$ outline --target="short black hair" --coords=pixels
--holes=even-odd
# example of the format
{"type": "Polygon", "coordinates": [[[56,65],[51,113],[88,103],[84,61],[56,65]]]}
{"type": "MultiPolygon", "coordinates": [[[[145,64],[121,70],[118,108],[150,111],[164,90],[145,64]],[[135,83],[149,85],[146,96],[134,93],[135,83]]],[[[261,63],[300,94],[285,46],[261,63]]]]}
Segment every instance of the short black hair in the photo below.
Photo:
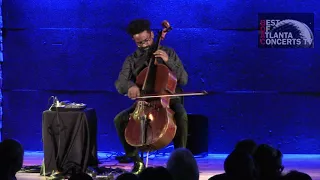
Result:
{"type": "Polygon", "coordinates": [[[236,144],[235,149],[237,151],[242,151],[247,153],[251,155],[253,155],[257,147],[257,143],[254,140],[250,139],[245,139],[240,141],[236,144]]]}
{"type": "Polygon", "coordinates": [[[151,24],[149,20],[143,19],[137,19],[132,21],[131,21],[128,26],[127,29],[127,33],[132,36],[136,34],[138,34],[146,30],[149,31],[151,30],[150,27],[151,24]]]}

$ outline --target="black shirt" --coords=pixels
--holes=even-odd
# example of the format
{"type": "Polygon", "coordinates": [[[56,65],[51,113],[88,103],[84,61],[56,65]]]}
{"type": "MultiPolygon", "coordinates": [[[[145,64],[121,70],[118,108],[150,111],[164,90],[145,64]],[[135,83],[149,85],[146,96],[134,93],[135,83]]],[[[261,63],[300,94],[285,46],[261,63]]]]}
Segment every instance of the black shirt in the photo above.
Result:
{"type": "MultiPolygon", "coordinates": [[[[129,88],[135,85],[135,80],[137,75],[142,71],[144,67],[147,67],[149,58],[148,53],[144,52],[139,49],[137,49],[137,50],[126,58],[124,62],[121,70],[119,74],[118,78],[115,83],[115,86],[117,90],[120,94],[127,94],[129,88]]],[[[168,60],[169,61],[165,62],[160,58],[158,58],[157,62],[163,64],[165,64],[171,71],[175,73],[177,80],[177,84],[181,86],[186,85],[188,81],[188,75],[184,68],[184,67],[180,59],[174,50],[171,48],[163,46],[160,46],[160,49],[164,51],[168,54],[168,60]]]]}

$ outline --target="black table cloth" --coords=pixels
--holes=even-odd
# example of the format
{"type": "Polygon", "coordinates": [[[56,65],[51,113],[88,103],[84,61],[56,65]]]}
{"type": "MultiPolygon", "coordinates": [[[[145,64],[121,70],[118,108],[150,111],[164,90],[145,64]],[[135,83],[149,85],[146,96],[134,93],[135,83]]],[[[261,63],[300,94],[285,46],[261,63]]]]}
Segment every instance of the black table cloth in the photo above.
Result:
{"type": "Polygon", "coordinates": [[[95,110],[90,108],[80,111],[70,111],[66,112],[54,111],[43,111],[42,128],[44,155],[43,169],[45,174],[48,175],[54,171],[69,173],[73,171],[81,172],[85,172],[88,166],[98,166],[96,135],[97,135],[97,118],[95,110]]]}

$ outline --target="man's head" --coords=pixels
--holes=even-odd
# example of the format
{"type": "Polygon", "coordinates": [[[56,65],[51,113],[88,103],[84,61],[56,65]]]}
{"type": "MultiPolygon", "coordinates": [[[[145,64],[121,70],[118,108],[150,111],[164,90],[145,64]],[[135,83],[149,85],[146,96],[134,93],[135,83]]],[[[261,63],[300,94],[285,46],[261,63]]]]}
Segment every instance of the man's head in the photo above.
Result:
{"type": "Polygon", "coordinates": [[[234,150],[233,152],[229,154],[225,160],[224,165],[224,169],[228,177],[230,177],[232,179],[245,179],[249,180],[250,179],[254,179],[256,175],[254,161],[250,154],[244,151],[240,151],[234,150]]]}
{"type": "Polygon", "coordinates": [[[24,150],[21,144],[17,141],[13,139],[5,139],[7,140],[3,140],[0,144],[0,168],[1,173],[5,173],[4,172],[9,174],[13,176],[21,169],[23,164],[24,150]]]}
{"type": "Polygon", "coordinates": [[[167,167],[168,171],[172,174],[174,180],[198,180],[199,178],[199,170],[197,162],[194,157],[191,151],[185,148],[178,148],[173,151],[170,156],[167,162],[167,167]]]}
{"type": "Polygon", "coordinates": [[[255,141],[250,139],[245,139],[240,141],[236,144],[235,149],[236,151],[245,152],[251,155],[253,155],[257,147],[257,145],[255,141]]]}
{"type": "Polygon", "coordinates": [[[281,151],[267,144],[262,144],[257,147],[257,148],[253,156],[255,163],[256,166],[259,171],[260,175],[265,178],[275,177],[281,175],[282,171],[283,171],[284,167],[282,163],[283,153],[282,155],[281,151]]]}
{"type": "Polygon", "coordinates": [[[147,180],[151,179],[156,180],[172,180],[173,178],[169,171],[164,167],[160,166],[158,167],[149,167],[143,170],[139,175],[139,179],[142,180],[147,180]]]}
{"type": "Polygon", "coordinates": [[[137,19],[130,22],[127,29],[128,34],[130,35],[138,47],[139,49],[146,50],[153,44],[154,33],[151,30],[149,21],[144,19],[137,19]]]}

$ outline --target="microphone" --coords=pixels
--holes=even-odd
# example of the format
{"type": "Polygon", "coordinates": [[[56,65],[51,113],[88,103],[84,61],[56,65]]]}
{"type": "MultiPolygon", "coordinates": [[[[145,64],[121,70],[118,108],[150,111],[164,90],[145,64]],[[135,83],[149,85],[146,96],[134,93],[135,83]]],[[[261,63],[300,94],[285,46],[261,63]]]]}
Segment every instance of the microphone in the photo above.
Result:
{"type": "Polygon", "coordinates": [[[60,107],[61,105],[57,97],[58,96],[54,96],[54,106],[56,107],[60,107]]]}

